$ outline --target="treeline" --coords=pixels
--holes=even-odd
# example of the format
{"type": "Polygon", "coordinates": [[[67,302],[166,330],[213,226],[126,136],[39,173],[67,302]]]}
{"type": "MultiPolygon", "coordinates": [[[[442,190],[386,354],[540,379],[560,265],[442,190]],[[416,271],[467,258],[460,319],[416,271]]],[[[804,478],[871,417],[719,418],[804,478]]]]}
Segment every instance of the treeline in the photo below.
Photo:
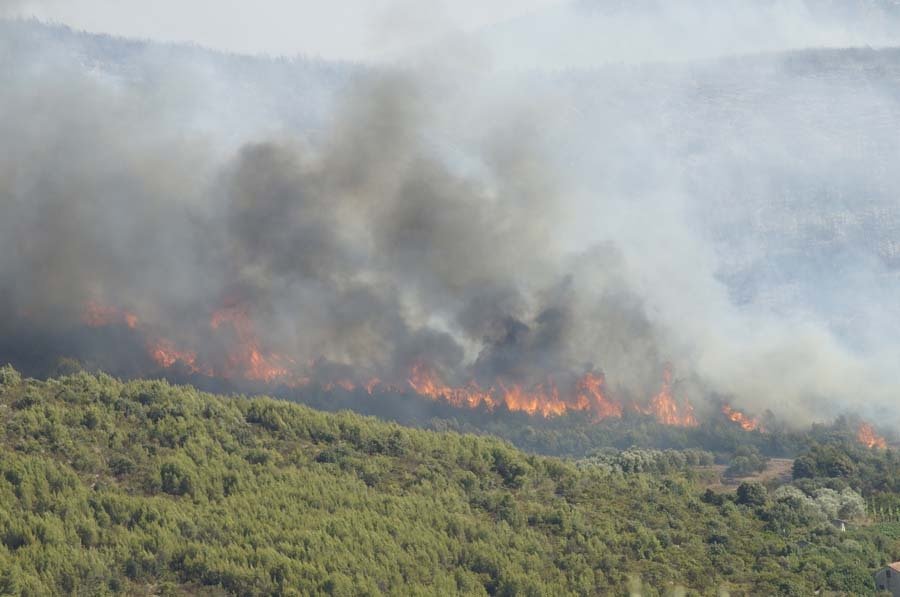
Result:
{"type": "Polygon", "coordinates": [[[621,419],[612,418],[597,422],[581,411],[550,418],[535,417],[523,412],[511,412],[501,406],[492,411],[486,408],[461,408],[442,400],[431,400],[409,393],[376,392],[373,396],[363,389],[348,391],[340,388],[326,390],[312,387],[301,390],[283,388],[275,392],[278,397],[325,411],[336,412],[347,409],[406,425],[430,430],[492,435],[508,440],[519,449],[547,455],[583,458],[591,455],[600,445],[624,450],[634,447],[662,450],[683,450],[700,448],[710,452],[730,454],[742,446],[751,446],[766,457],[791,457],[808,445],[809,433],[792,429],[770,416],[764,419],[766,432],[746,431],[716,412],[702,414],[699,427],[682,427],[660,424],[651,416],[627,411],[621,419]]]}
{"type": "Polygon", "coordinates": [[[827,488],[839,491],[849,487],[859,490],[865,496],[870,516],[876,520],[900,521],[900,455],[894,449],[868,449],[846,437],[822,438],[823,442],[813,442],[810,447],[796,458],[793,465],[793,474],[796,484],[809,492],[820,488],[827,488]]]}
{"type": "Polygon", "coordinates": [[[599,450],[590,457],[577,461],[577,465],[582,468],[591,467],[599,467],[609,472],[625,473],[690,474],[694,467],[713,465],[716,457],[711,453],[706,451],[693,449],[685,450],[658,450],[638,448],[632,448],[622,451],[608,448],[599,450]]]}
{"type": "MultiPolygon", "coordinates": [[[[503,438],[524,451],[553,456],[583,458],[593,455],[600,446],[625,450],[635,447],[658,450],[682,450],[700,449],[716,454],[718,460],[745,455],[732,472],[736,476],[749,474],[763,466],[769,457],[793,457],[814,442],[852,441],[860,419],[840,418],[832,425],[816,425],[809,429],[794,429],[767,412],[760,419],[765,432],[745,430],[722,415],[713,404],[707,404],[697,413],[701,423],[698,427],[681,427],[661,424],[652,416],[626,410],[623,417],[596,421],[582,411],[546,418],[508,410],[502,405],[494,409],[484,407],[462,408],[442,399],[433,400],[407,391],[389,391],[379,387],[372,395],[364,387],[348,390],[341,387],[313,385],[304,388],[270,387],[275,397],[328,412],[352,411],[407,426],[434,431],[449,431],[465,434],[489,435],[503,438]],[[750,453],[738,453],[750,449],[750,453]]],[[[228,394],[259,389],[229,380],[189,374],[183,371],[161,370],[159,374],[167,379],[193,385],[208,392],[228,394]]],[[[63,377],[97,369],[75,359],[48,357],[46,364],[29,354],[30,374],[38,378],[63,377]]],[[[123,337],[107,338],[107,341],[124,342],[123,337]]],[[[136,348],[143,351],[143,343],[136,348]]]]}
{"type": "Polygon", "coordinates": [[[900,526],[889,522],[840,532],[802,501],[749,483],[734,497],[702,494],[680,467],[709,459],[702,453],[623,454],[615,467],[577,466],[574,462],[526,454],[495,438],[414,430],[347,412],[331,414],[269,398],[219,397],[158,381],[121,382],[104,375],[77,374],[47,381],[26,380],[9,367],[0,370],[0,594],[23,595],[187,594],[286,595],[623,595],[638,583],[647,597],[683,590],[688,594],[797,595],[831,590],[860,596],[871,592],[870,571],[900,555],[900,526]]]}

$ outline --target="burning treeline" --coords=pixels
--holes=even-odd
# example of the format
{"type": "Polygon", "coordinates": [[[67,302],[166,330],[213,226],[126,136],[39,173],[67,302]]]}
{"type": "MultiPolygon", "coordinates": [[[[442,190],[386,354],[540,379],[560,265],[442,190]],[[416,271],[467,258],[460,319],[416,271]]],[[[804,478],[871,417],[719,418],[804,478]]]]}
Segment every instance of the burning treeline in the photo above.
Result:
{"type": "MultiPolygon", "coordinates": [[[[538,115],[512,111],[469,136],[463,160],[434,142],[434,131],[447,124],[434,90],[406,75],[382,73],[357,81],[323,133],[233,141],[179,126],[198,116],[124,84],[98,79],[87,73],[16,70],[7,74],[0,96],[0,111],[29,117],[6,119],[0,142],[12,150],[0,154],[0,359],[32,372],[44,369],[58,357],[72,357],[119,375],[195,376],[298,388],[309,386],[412,392],[460,406],[505,409],[547,417],[575,412],[593,420],[617,419],[638,412],[667,425],[696,426],[705,382],[679,385],[672,372],[694,380],[691,364],[667,327],[653,318],[627,259],[615,245],[586,239],[575,248],[559,246],[569,229],[562,205],[567,192],[543,150],[538,115]]],[[[730,408],[722,415],[748,430],[758,429],[754,419],[730,408]]]]}
{"type": "MultiPolygon", "coordinates": [[[[301,393],[308,388],[323,391],[364,392],[375,399],[384,394],[412,394],[463,409],[505,410],[546,418],[568,415],[579,416],[590,422],[620,419],[630,414],[647,416],[663,426],[698,427],[701,421],[687,397],[677,397],[676,382],[671,365],[663,366],[658,392],[644,400],[623,400],[607,387],[604,374],[592,370],[578,375],[548,377],[530,386],[498,380],[493,385],[484,386],[473,380],[461,385],[450,385],[435,367],[419,359],[412,360],[404,376],[389,380],[373,377],[363,379],[351,368],[330,366],[322,360],[302,363],[285,355],[267,350],[254,329],[251,317],[244,307],[233,305],[214,310],[208,320],[208,331],[224,343],[221,350],[200,355],[196,350],[182,348],[171,340],[154,336],[134,313],[91,301],[86,304],[82,316],[82,325],[91,330],[118,328],[139,338],[137,343],[160,373],[172,373],[177,380],[206,378],[235,382],[237,386],[260,389],[278,387],[301,393]]],[[[767,432],[761,420],[721,401],[717,410],[706,413],[705,418],[718,416],[748,432],[767,432]]],[[[869,422],[859,422],[855,430],[855,440],[870,449],[885,449],[888,443],[869,422]]]]}
{"type": "Polygon", "coordinates": [[[4,152],[0,182],[0,312],[0,358],[26,367],[54,356],[72,357],[121,375],[143,375],[159,369],[193,375],[295,387],[312,383],[399,388],[463,405],[505,408],[546,416],[576,411],[595,419],[618,417],[630,408],[672,425],[697,424],[687,396],[674,398],[660,331],[645,315],[640,298],[627,286],[622,257],[609,245],[566,254],[556,243],[562,222],[557,206],[564,191],[545,158],[534,123],[525,118],[488,127],[468,154],[478,167],[466,169],[427,140],[436,118],[427,90],[407,76],[384,74],[359,82],[324,135],[241,144],[232,151],[206,151],[207,138],[189,141],[168,122],[174,115],[125,89],[84,76],[66,86],[22,72],[0,94],[0,107],[10,113],[27,108],[32,116],[8,122],[2,143],[16,145],[18,152],[4,152]]]}
{"type": "MultiPolygon", "coordinates": [[[[602,373],[588,372],[560,384],[549,375],[544,381],[530,386],[498,380],[494,386],[483,387],[473,380],[462,386],[447,385],[434,367],[419,360],[412,361],[405,380],[386,382],[376,377],[362,381],[349,377],[331,379],[315,372],[321,363],[314,362],[303,365],[287,356],[267,351],[261,345],[247,313],[241,308],[232,306],[214,311],[209,320],[210,332],[217,333],[226,326],[228,347],[220,356],[218,363],[204,362],[195,350],[181,348],[170,340],[149,335],[142,339],[148,356],[161,370],[173,369],[187,374],[288,387],[298,389],[317,383],[325,390],[340,388],[347,391],[364,388],[367,393],[412,391],[426,398],[446,401],[456,407],[496,409],[501,406],[512,412],[524,412],[530,415],[549,417],[578,412],[595,421],[622,417],[626,410],[651,416],[664,425],[692,427],[698,425],[693,408],[687,400],[677,400],[673,395],[673,374],[670,367],[664,367],[659,391],[643,404],[636,402],[625,403],[610,396],[602,373]]],[[[144,333],[139,315],[112,307],[104,306],[92,301],[86,305],[81,322],[89,328],[123,326],[139,334],[144,333]]]]}
{"type": "Polygon", "coordinates": [[[857,432],[857,441],[869,448],[878,449],[883,449],[887,448],[887,442],[885,438],[879,435],[871,424],[864,422],[859,425],[857,432]]]}

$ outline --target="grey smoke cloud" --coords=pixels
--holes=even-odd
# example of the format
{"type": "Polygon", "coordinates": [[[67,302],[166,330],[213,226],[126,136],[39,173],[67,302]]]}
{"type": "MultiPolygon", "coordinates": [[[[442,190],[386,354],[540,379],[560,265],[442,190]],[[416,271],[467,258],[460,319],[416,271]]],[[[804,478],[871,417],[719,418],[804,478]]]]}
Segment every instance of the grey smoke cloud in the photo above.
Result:
{"type": "Polygon", "coordinates": [[[4,154],[2,262],[4,310],[46,328],[76,324],[86,304],[92,301],[132,310],[159,334],[201,354],[215,353],[207,329],[211,310],[222,307],[246,310],[267,345],[303,364],[325,362],[353,366],[359,379],[375,374],[401,380],[414,358],[429,360],[453,378],[463,378],[465,351],[478,350],[484,326],[496,326],[500,317],[528,319],[538,308],[535,290],[553,282],[545,255],[553,243],[527,206],[540,200],[528,194],[547,191],[547,184],[521,185],[542,178],[528,147],[500,151],[494,143],[485,156],[486,167],[501,181],[512,171],[523,179],[491,185],[453,173],[423,136],[432,111],[416,78],[400,73],[379,73],[361,78],[329,128],[306,144],[287,137],[247,143],[223,159],[211,148],[215,139],[183,134],[176,124],[185,117],[165,93],[145,97],[131,86],[58,67],[49,57],[38,68],[9,72],[1,101],[4,113],[21,115],[4,123],[4,140],[17,151],[4,154]],[[495,310],[477,325],[462,315],[480,300],[495,310]],[[514,312],[492,302],[492,287],[510,296],[522,295],[514,312]]]}
{"type": "MultiPolygon", "coordinates": [[[[0,76],[0,144],[0,307],[5,314],[0,336],[21,337],[23,328],[47,333],[79,323],[85,303],[92,300],[135,311],[150,330],[210,359],[222,358],[222,337],[209,332],[210,312],[221,307],[246,310],[265,347],[291,355],[302,374],[402,379],[416,359],[431,363],[451,382],[508,380],[529,383],[601,369],[618,395],[644,399],[656,391],[666,361],[697,391],[729,394],[739,406],[807,418],[826,417],[842,409],[888,404],[898,386],[890,373],[897,346],[882,332],[900,327],[887,298],[892,296],[889,217],[895,214],[897,145],[891,134],[900,114],[891,75],[900,65],[894,51],[781,54],[669,67],[654,65],[554,76],[473,77],[470,72],[374,69],[356,74],[323,124],[302,132],[242,105],[245,121],[217,127],[222,99],[205,95],[199,82],[214,80],[219,90],[237,86],[209,65],[162,75],[153,86],[89,70],[45,49],[0,76]],[[810,301],[828,278],[853,285],[853,291],[827,292],[839,305],[810,301]],[[848,335],[834,317],[844,311],[858,314],[848,335]],[[812,253],[823,265],[825,276],[804,269],[812,253]]],[[[157,71],[161,58],[150,53],[135,57],[136,64],[157,71]]]]}
{"type": "Polygon", "coordinates": [[[483,36],[498,63],[517,68],[588,68],[608,64],[709,60],[722,56],[760,53],[809,48],[883,47],[900,44],[900,9],[890,0],[859,2],[852,0],[817,1],[809,0],[765,0],[750,2],[739,0],[685,0],[620,2],[616,0],[578,0],[549,7],[538,13],[492,27],[483,36]]]}

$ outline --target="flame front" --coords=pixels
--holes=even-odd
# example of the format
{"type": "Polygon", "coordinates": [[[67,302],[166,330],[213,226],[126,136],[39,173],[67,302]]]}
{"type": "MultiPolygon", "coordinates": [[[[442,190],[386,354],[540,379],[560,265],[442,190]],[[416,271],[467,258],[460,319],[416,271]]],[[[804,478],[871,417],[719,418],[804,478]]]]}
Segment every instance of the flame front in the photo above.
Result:
{"type": "Polygon", "coordinates": [[[733,408],[727,404],[723,404],[720,411],[731,421],[737,424],[746,431],[751,431],[758,430],[763,431],[759,420],[733,408]]]}
{"type": "Polygon", "coordinates": [[[545,417],[563,415],[569,410],[577,410],[577,405],[568,404],[560,399],[559,391],[552,380],[529,389],[517,384],[508,387],[501,384],[503,401],[510,411],[522,411],[532,415],[539,414],[545,417]]]}
{"type": "Polygon", "coordinates": [[[408,381],[411,388],[419,394],[435,399],[442,398],[454,405],[472,408],[482,406],[492,410],[503,404],[511,412],[520,412],[547,417],[564,415],[569,412],[588,412],[596,420],[622,417],[623,407],[621,403],[610,399],[605,395],[604,388],[605,381],[602,375],[588,372],[579,379],[571,392],[562,393],[552,378],[530,387],[520,384],[497,383],[498,389],[494,387],[484,389],[474,381],[462,387],[449,386],[442,381],[433,369],[421,363],[415,363],[411,369],[408,381]]]}
{"type": "Polygon", "coordinates": [[[468,387],[459,387],[455,388],[444,384],[433,370],[422,363],[418,362],[412,366],[407,380],[410,387],[418,394],[434,399],[443,398],[455,406],[473,408],[483,405],[490,409],[495,408],[497,404],[491,396],[491,392],[482,390],[472,381],[468,387]]]}
{"type": "Polygon", "coordinates": [[[605,393],[605,381],[604,376],[588,372],[579,381],[576,387],[577,391],[577,403],[578,410],[590,410],[597,419],[616,418],[621,418],[623,412],[622,403],[608,399],[605,393]]]}
{"type": "MultiPolygon", "coordinates": [[[[623,418],[623,403],[608,396],[604,375],[588,371],[577,379],[563,375],[568,381],[560,386],[553,377],[547,376],[544,381],[531,385],[498,380],[486,389],[473,380],[461,387],[445,383],[436,369],[422,362],[416,362],[410,367],[405,388],[373,377],[365,381],[355,381],[352,376],[320,382],[324,391],[364,389],[367,393],[412,391],[424,397],[444,400],[454,406],[468,408],[485,408],[492,411],[502,406],[512,412],[521,412],[535,416],[552,417],[574,412],[586,413],[593,421],[623,418]]],[[[89,301],[85,307],[82,320],[89,328],[123,324],[145,336],[148,355],[160,368],[169,369],[178,365],[192,374],[282,385],[298,388],[308,386],[316,376],[309,372],[303,376],[296,362],[289,357],[263,348],[248,311],[241,305],[230,305],[214,311],[209,318],[209,330],[218,339],[226,342],[225,356],[216,362],[201,362],[197,352],[150,332],[133,313],[89,301]]],[[[691,405],[687,402],[677,403],[672,394],[672,370],[667,365],[661,390],[651,400],[647,407],[628,403],[630,411],[652,416],[661,424],[692,427],[698,424],[691,405]]]]}
{"type": "MultiPolygon", "coordinates": [[[[340,388],[346,391],[351,391],[355,390],[357,386],[351,381],[347,379],[343,379],[332,382],[328,382],[323,384],[322,388],[327,391],[332,391],[337,388],[340,388]]],[[[367,389],[369,386],[370,382],[366,384],[367,389]]],[[[371,394],[371,391],[368,392],[371,394]]]]}
{"type": "Polygon", "coordinates": [[[646,414],[654,416],[658,422],[666,425],[686,427],[695,427],[699,425],[694,413],[692,405],[686,401],[680,404],[675,401],[672,394],[673,376],[671,366],[667,365],[664,369],[662,386],[659,392],[651,399],[649,407],[641,410],[646,414]]]}
{"type": "Polygon", "coordinates": [[[139,322],[138,318],[135,314],[113,307],[106,305],[94,300],[90,300],[85,304],[82,314],[82,322],[89,327],[102,327],[123,324],[132,329],[136,329],[139,322]]]}
{"type": "Polygon", "coordinates": [[[382,385],[382,380],[376,377],[371,379],[366,382],[364,386],[368,394],[372,395],[374,393],[375,389],[382,385]]]}
{"type": "Polygon", "coordinates": [[[880,436],[872,425],[868,423],[861,423],[857,431],[857,440],[862,444],[871,449],[874,448],[878,448],[882,449],[887,448],[887,443],[884,437],[880,436]]]}
{"type": "Polygon", "coordinates": [[[179,363],[192,373],[203,373],[209,375],[213,372],[207,370],[203,370],[198,366],[196,353],[192,351],[179,350],[172,342],[162,339],[151,343],[148,349],[151,357],[157,365],[163,368],[170,368],[179,363]]]}
{"type": "Polygon", "coordinates": [[[293,376],[290,369],[295,363],[290,357],[270,352],[265,352],[260,348],[260,344],[247,311],[240,307],[227,307],[215,311],[210,318],[210,327],[215,331],[226,325],[230,326],[236,335],[237,343],[231,350],[228,357],[229,369],[223,373],[223,377],[240,377],[252,381],[260,381],[268,383],[279,382],[288,385],[300,385],[301,381],[293,376]]]}

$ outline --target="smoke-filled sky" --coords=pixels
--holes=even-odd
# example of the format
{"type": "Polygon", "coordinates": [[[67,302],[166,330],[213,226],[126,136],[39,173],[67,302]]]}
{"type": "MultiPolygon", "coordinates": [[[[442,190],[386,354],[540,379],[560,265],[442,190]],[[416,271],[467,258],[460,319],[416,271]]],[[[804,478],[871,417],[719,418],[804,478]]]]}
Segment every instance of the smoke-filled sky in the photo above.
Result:
{"type": "MultiPolygon", "coordinates": [[[[889,2],[862,10],[854,2],[819,4],[779,0],[743,5],[686,1],[673,3],[582,2],[566,6],[584,21],[548,20],[581,40],[586,26],[634,32],[572,50],[581,63],[606,66],[580,71],[500,73],[495,64],[529,65],[531,25],[541,12],[473,37],[441,36],[440,49],[395,66],[362,67],[270,61],[90,38],[25,23],[3,24],[0,48],[0,260],[0,349],[28,354],[82,347],[82,335],[57,336],[84,323],[90,305],[134,313],[143,342],[156,338],[216,371],[233,359],[228,344],[253,336],[262,359],[309,377],[403,380],[414,363],[428,363],[448,384],[535,385],[601,371],[616,396],[641,401],[656,392],[667,363],[675,367],[680,394],[697,402],[717,394],[748,410],[770,409],[806,422],[853,410],[870,413],[892,403],[900,387],[893,366],[900,357],[897,266],[900,261],[900,145],[900,56],[896,50],[839,49],[891,43],[889,2]],[[503,56],[517,47],[521,63],[503,56]]],[[[409,27],[409,22],[376,19],[369,41],[409,27]]],[[[117,344],[104,362],[126,371],[136,357],[117,344]]]]}
{"type": "Polygon", "coordinates": [[[527,14],[542,7],[557,4],[562,0],[373,0],[334,0],[327,2],[311,0],[72,0],[3,0],[8,15],[32,16],[61,23],[88,31],[167,41],[187,42],[230,52],[294,56],[298,54],[326,58],[369,62],[389,59],[458,32],[469,31],[527,14]]]}
{"type": "Polygon", "coordinates": [[[424,55],[457,54],[461,37],[482,50],[478,60],[504,69],[586,67],[614,63],[706,59],[719,56],[815,47],[889,46],[900,42],[900,9],[890,1],[863,2],[855,0],[638,0],[626,3],[618,0],[337,0],[329,2],[306,0],[154,0],[0,0],[0,15],[34,17],[88,31],[164,41],[186,42],[229,52],[283,56],[299,55],[370,63],[417,60],[424,55]]]}

